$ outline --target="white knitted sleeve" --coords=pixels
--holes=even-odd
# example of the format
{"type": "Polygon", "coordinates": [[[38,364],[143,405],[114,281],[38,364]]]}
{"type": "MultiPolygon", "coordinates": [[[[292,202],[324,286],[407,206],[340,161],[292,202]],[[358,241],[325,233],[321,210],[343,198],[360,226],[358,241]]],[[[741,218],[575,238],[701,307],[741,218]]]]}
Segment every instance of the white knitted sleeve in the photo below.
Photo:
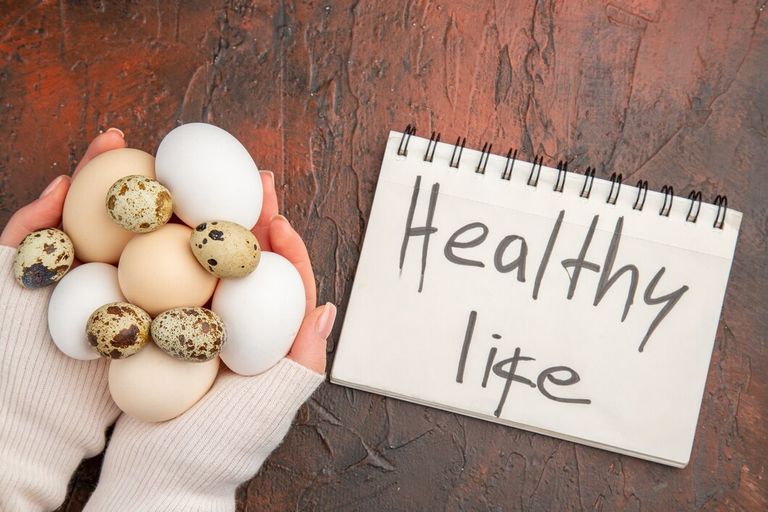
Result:
{"type": "Polygon", "coordinates": [[[71,475],[83,458],[96,455],[104,448],[105,430],[115,420],[119,411],[110,397],[107,386],[107,364],[105,360],[81,361],[68,358],[55,347],[47,331],[47,307],[51,289],[25,290],[15,282],[11,271],[16,249],[0,246],[0,511],[31,511],[55,509],[63,502],[71,475]]]}
{"type": "Polygon", "coordinates": [[[159,424],[145,423],[124,415],[118,421],[106,454],[100,481],[87,507],[87,511],[231,511],[235,509],[235,493],[237,486],[254,475],[267,457],[283,440],[298,409],[325,378],[289,359],[284,359],[273,368],[258,377],[244,377],[225,371],[219,375],[211,391],[191,409],[178,418],[159,424]]]}

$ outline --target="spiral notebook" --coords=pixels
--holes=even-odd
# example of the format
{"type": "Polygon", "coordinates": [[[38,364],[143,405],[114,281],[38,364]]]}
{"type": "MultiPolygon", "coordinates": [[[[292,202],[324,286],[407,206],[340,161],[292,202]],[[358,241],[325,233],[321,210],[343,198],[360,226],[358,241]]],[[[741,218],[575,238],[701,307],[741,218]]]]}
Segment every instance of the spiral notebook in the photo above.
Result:
{"type": "Polygon", "coordinates": [[[742,214],[729,208],[721,195],[710,205],[696,192],[677,198],[669,186],[655,193],[642,181],[631,187],[615,174],[609,180],[598,178],[591,168],[577,173],[562,162],[557,168],[545,167],[541,158],[522,162],[512,150],[504,156],[494,155],[489,143],[479,151],[466,148],[463,140],[452,145],[416,136],[410,126],[405,133],[389,132],[367,230],[331,374],[334,383],[389,396],[682,468],[689,460],[715,337],[742,214]]]}

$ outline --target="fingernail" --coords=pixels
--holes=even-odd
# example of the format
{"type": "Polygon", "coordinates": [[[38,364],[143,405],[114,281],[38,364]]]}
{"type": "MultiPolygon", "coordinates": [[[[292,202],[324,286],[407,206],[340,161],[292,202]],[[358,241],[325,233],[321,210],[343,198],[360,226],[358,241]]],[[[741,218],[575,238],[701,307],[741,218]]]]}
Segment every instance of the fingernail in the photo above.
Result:
{"type": "Polygon", "coordinates": [[[123,131],[115,127],[111,127],[106,130],[107,133],[111,132],[116,133],[122,138],[124,139],[125,137],[125,135],[123,131]]]}
{"type": "Polygon", "coordinates": [[[323,307],[323,309],[315,325],[316,333],[323,339],[327,339],[331,332],[334,324],[337,310],[334,304],[328,302],[323,307]]]}
{"type": "Polygon", "coordinates": [[[275,179],[274,172],[267,170],[262,170],[261,173],[269,175],[270,178],[272,183],[274,189],[275,182],[275,179]]]}
{"type": "Polygon", "coordinates": [[[56,189],[57,187],[65,177],[64,175],[60,175],[51,182],[43,191],[40,195],[39,197],[41,198],[46,196],[56,189]]]}
{"type": "Polygon", "coordinates": [[[270,223],[271,222],[277,219],[284,221],[290,225],[290,223],[286,217],[281,214],[276,214],[270,219],[270,223]]]}

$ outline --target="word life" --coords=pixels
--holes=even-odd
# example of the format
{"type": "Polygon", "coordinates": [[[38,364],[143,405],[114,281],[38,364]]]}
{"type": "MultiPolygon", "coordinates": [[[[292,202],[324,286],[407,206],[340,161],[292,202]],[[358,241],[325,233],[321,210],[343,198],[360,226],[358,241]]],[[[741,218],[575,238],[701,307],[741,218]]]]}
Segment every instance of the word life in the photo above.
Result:
{"type": "MultiPolygon", "coordinates": [[[[587,254],[599,220],[599,215],[594,215],[581,246],[573,257],[561,260],[560,264],[568,271],[570,282],[565,294],[568,300],[573,299],[582,271],[599,273],[593,305],[598,306],[609,290],[620,282],[627,285],[627,294],[620,322],[625,320],[634,302],[640,278],[640,272],[635,264],[627,264],[615,270],[615,262],[620,245],[624,218],[620,216],[616,222],[611,240],[601,264],[587,259],[587,254]]],[[[402,273],[410,242],[414,238],[421,237],[421,266],[418,293],[422,292],[427,268],[430,239],[439,229],[434,223],[434,217],[438,202],[440,183],[432,184],[425,224],[414,226],[414,215],[420,192],[421,176],[416,176],[400,250],[399,268],[402,273]]],[[[443,256],[450,262],[460,267],[486,267],[486,262],[470,258],[459,252],[483,245],[490,231],[487,225],[481,222],[470,222],[452,232],[443,248],[443,256]]],[[[513,273],[518,282],[525,283],[527,279],[528,259],[528,246],[524,237],[516,234],[504,236],[494,251],[493,266],[500,275],[513,273]]],[[[649,281],[642,295],[643,301],[648,306],[663,305],[648,327],[637,349],[641,352],[658,326],[673,309],[690,287],[685,285],[665,294],[656,291],[667,269],[662,266],[649,281]]],[[[550,262],[565,216],[565,210],[561,210],[553,225],[542,257],[538,264],[534,279],[531,296],[533,300],[537,300],[542,282],[550,266],[550,262]]]]}
{"type": "MultiPolygon", "coordinates": [[[[530,388],[537,388],[542,395],[548,399],[558,402],[576,404],[591,404],[591,399],[567,397],[556,395],[547,387],[547,383],[557,386],[570,386],[580,381],[580,376],[574,369],[563,365],[548,367],[539,373],[535,383],[523,375],[523,370],[518,371],[519,362],[536,361],[533,357],[521,355],[521,348],[516,347],[512,357],[497,360],[498,347],[492,346],[489,351],[481,385],[484,389],[487,386],[491,372],[506,381],[497,407],[494,412],[494,416],[499,417],[507,400],[512,383],[516,382],[530,388]],[[556,374],[566,373],[568,377],[558,378],[556,374]]],[[[467,358],[472,344],[477,316],[477,311],[470,311],[457,369],[456,382],[463,385],[467,358]]],[[[493,333],[492,338],[500,341],[501,336],[493,333]]]]}

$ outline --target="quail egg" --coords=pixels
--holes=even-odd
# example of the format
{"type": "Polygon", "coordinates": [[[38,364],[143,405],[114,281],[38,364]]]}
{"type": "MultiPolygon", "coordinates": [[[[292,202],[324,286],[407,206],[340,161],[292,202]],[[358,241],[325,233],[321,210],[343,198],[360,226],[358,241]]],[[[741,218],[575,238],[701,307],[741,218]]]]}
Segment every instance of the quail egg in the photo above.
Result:
{"type": "Polygon", "coordinates": [[[26,288],[39,288],[47,286],[60,280],[70,268],[74,260],[74,247],[69,237],[62,231],[53,228],[49,228],[32,232],[23,239],[18,248],[13,266],[15,278],[20,285],[26,288]]]}
{"type": "Polygon", "coordinates": [[[199,307],[180,307],[163,312],[152,321],[151,328],[151,334],[155,344],[171,356],[182,360],[200,362],[211,360],[218,355],[222,345],[226,340],[226,330],[223,322],[219,316],[211,310],[199,307]]]}
{"type": "Polygon", "coordinates": [[[106,197],[106,209],[114,221],[128,231],[143,233],[154,231],[168,222],[172,214],[173,208],[170,192],[156,180],[140,175],[130,175],[119,179],[110,188],[106,197]]]}
{"type": "Polygon", "coordinates": [[[258,241],[251,231],[238,224],[227,221],[210,221],[198,225],[192,233],[190,240],[191,249],[196,259],[209,273],[222,278],[236,278],[243,277],[251,273],[258,265],[261,255],[261,251],[258,241]]]}
{"type": "Polygon", "coordinates": [[[151,317],[142,309],[132,304],[124,302],[117,302],[104,305],[94,311],[87,322],[86,333],[89,342],[102,356],[113,359],[120,359],[131,356],[143,348],[149,340],[151,317]]]}

